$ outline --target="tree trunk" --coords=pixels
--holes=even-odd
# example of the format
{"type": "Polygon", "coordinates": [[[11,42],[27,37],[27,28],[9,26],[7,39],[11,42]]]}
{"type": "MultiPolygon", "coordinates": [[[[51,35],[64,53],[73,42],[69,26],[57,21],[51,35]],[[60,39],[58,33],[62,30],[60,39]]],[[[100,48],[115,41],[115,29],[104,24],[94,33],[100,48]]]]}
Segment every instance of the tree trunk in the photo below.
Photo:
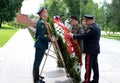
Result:
{"type": "Polygon", "coordinates": [[[0,29],[2,26],[2,20],[0,18],[0,29]]]}
{"type": "Polygon", "coordinates": [[[1,22],[0,24],[0,29],[1,27],[1,22]]]}

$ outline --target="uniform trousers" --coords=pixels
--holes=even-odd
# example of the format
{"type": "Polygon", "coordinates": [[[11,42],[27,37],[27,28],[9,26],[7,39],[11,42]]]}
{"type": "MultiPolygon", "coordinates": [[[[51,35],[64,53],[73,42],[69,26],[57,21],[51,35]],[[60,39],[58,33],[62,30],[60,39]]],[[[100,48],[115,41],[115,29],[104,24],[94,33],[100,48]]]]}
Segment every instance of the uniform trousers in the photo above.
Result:
{"type": "Polygon", "coordinates": [[[33,77],[34,83],[39,80],[39,67],[43,58],[45,52],[46,51],[39,48],[36,48],[35,57],[35,58],[33,66],[33,77]]]}
{"type": "Polygon", "coordinates": [[[85,79],[84,83],[98,83],[99,81],[99,72],[98,61],[97,56],[98,58],[98,54],[86,54],[85,61],[85,68],[86,70],[85,75],[85,79]],[[91,72],[92,69],[93,71],[93,78],[92,82],[90,82],[91,72]]]}

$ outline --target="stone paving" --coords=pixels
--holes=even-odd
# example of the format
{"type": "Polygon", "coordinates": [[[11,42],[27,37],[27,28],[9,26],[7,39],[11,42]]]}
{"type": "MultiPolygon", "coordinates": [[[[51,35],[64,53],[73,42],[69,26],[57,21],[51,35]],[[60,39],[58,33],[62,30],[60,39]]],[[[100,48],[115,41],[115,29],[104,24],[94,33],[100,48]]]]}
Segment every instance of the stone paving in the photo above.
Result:
{"type": "MultiPolygon", "coordinates": [[[[3,46],[5,47],[0,48],[0,83],[33,83],[32,74],[32,69],[34,58],[34,51],[35,53],[34,46],[34,42],[32,39],[30,34],[29,33],[28,29],[21,29],[3,46]]],[[[120,83],[120,79],[119,78],[120,74],[120,70],[119,68],[120,66],[118,66],[118,68],[114,66],[110,63],[106,62],[108,59],[109,56],[107,55],[110,54],[110,53],[106,52],[106,48],[104,47],[102,47],[102,53],[99,55],[98,60],[99,58],[100,76],[100,82],[98,83],[120,83]]],[[[45,66],[43,70],[42,75],[45,76],[45,82],[48,83],[70,83],[70,81],[66,76],[65,70],[62,68],[57,68],[56,60],[57,62],[57,60],[49,56],[48,55],[47,60],[45,66]]],[[[84,74],[85,72],[84,67],[84,63],[81,70],[82,71],[81,75],[82,79],[84,78],[84,74]]],[[[40,71],[43,65],[44,59],[45,61],[46,56],[44,56],[40,69],[40,71]]],[[[55,57],[57,56],[52,53],[49,53],[55,57]]],[[[84,57],[85,57],[83,53],[83,63],[84,61],[84,57]]],[[[116,60],[120,58],[119,56],[117,56],[116,60]]],[[[100,42],[102,43],[103,46],[104,44],[104,42],[100,42]]],[[[120,54],[120,53],[117,52],[118,55],[120,54]]],[[[113,53],[111,53],[111,55],[112,56],[113,53]]],[[[118,62],[117,66],[119,64],[118,62]]],[[[102,40],[104,40],[103,38],[102,40]]]]}
{"type": "MultiPolygon", "coordinates": [[[[27,29],[21,29],[5,44],[4,47],[0,48],[0,83],[33,83],[32,74],[32,70],[34,58],[34,51],[35,53],[34,46],[34,42],[29,33],[27,29]]],[[[42,75],[46,77],[45,78],[46,83],[69,83],[69,81],[67,77],[66,78],[65,70],[61,68],[57,68],[56,60],[57,62],[57,60],[49,56],[48,56],[46,61],[45,66],[43,70],[42,75]]],[[[41,71],[42,65],[46,57],[47,56],[44,56],[40,69],[41,71]]],[[[56,57],[53,53],[52,55],[56,57]]]]}

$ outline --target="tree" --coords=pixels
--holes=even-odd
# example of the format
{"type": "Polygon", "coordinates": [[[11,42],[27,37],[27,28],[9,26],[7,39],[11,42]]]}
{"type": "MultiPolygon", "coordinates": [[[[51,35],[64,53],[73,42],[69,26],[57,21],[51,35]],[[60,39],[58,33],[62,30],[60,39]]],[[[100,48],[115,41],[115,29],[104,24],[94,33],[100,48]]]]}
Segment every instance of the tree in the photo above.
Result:
{"type": "Polygon", "coordinates": [[[66,17],[66,4],[62,1],[64,0],[45,0],[45,6],[47,9],[49,13],[52,17],[56,15],[57,15],[61,16],[61,20],[63,20],[64,21],[66,17]]]}
{"type": "Polygon", "coordinates": [[[73,15],[79,18],[80,18],[80,6],[81,0],[64,0],[67,6],[68,12],[69,17],[70,16],[73,15]]]}
{"type": "Polygon", "coordinates": [[[102,9],[99,8],[97,3],[94,3],[93,0],[64,0],[67,5],[68,10],[69,10],[68,14],[70,15],[74,15],[81,19],[82,18],[83,18],[85,14],[90,14],[95,15],[97,21],[98,20],[100,23],[100,18],[97,16],[99,16],[103,13],[102,9]]]}
{"type": "Polygon", "coordinates": [[[95,15],[93,16],[95,16],[95,20],[102,28],[104,26],[105,16],[105,12],[103,8],[104,7],[99,7],[97,3],[93,2],[93,0],[89,0],[85,6],[85,14],[95,15]]]}
{"type": "Polygon", "coordinates": [[[86,5],[88,4],[89,0],[80,0],[80,14],[81,18],[83,18],[85,14],[86,10],[86,5]]]}
{"type": "Polygon", "coordinates": [[[119,20],[120,16],[120,10],[119,12],[120,8],[120,1],[118,0],[112,0],[112,3],[108,6],[107,17],[107,24],[110,28],[110,32],[111,31],[115,32],[120,31],[120,18],[119,20]]]}
{"type": "Polygon", "coordinates": [[[14,0],[0,0],[0,28],[3,21],[9,22],[7,21],[12,21],[16,15],[16,14],[22,5],[22,1],[24,0],[16,0],[18,1],[14,0]]]}
{"type": "Polygon", "coordinates": [[[95,15],[99,12],[95,12],[98,10],[98,4],[94,3],[93,0],[88,0],[90,1],[86,4],[85,9],[85,14],[88,14],[95,15]]]}

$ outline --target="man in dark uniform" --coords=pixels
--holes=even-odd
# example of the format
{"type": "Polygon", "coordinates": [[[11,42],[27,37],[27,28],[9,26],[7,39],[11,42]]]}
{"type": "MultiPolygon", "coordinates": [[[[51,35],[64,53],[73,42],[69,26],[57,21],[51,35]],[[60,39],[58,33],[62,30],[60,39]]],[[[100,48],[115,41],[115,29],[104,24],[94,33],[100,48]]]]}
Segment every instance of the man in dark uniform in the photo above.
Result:
{"type": "Polygon", "coordinates": [[[39,67],[43,57],[46,49],[48,49],[48,44],[51,40],[52,42],[52,38],[48,36],[47,30],[45,25],[44,21],[48,16],[47,10],[45,8],[41,8],[38,12],[37,14],[41,17],[40,18],[37,23],[36,26],[36,37],[35,35],[36,41],[34,47],[35,45],[35,58],[33,66],[33,77],[34,83],[40,83],[39,80],[39,67]]]}
{"type": "Polygon", "coordinates": [[[85,79],[83,83],[98,83],[99,81],[99,74],[98,59],[97,59],[99,52],[100,54],[100,47],[99,43],[100,37],[100,29],[98,25],[96,23],[95,25],[94,18],[94,17],[90,15],[85,15],[86,21],[86,23],[88,26],[84,34],[71,34],[73,33],[66,34],[66,36],[70,36],[76,39],[83,39],[84,47],[84,53],[86,53],[85,62],[85,67],[86,71],[85,75],[85,79]],[[93,79],[94,80],[90,81],[91,73],[91,69],[92,69],[94,74],[93,75],[93,79]]]}

